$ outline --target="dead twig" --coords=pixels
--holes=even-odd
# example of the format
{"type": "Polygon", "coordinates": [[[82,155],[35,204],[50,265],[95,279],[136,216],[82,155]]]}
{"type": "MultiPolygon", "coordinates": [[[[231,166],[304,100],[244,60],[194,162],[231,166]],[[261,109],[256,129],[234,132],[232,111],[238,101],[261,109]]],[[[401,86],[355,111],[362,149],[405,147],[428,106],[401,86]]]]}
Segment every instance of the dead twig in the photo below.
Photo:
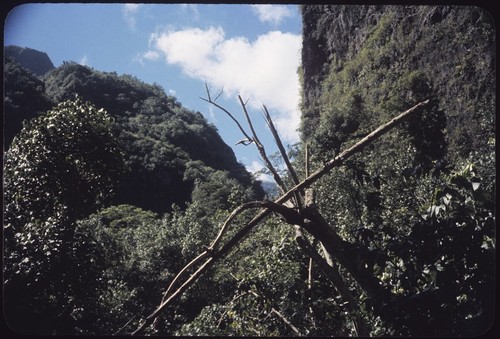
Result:
{"type": "MultiPolygon", "coordinates": [[[[293,181],[295,185],[300,182],[297,174],[290,161],[276,128],[275,127],[267,107],[264,104],[262,107],[264,115],[265,120],[272,134],[276,144],[278,148],[282,158],[283,159],[293,181]]],[[[295,197],[296,206],[300,209],[302,209],[302,203],[301,196],[303,196],[303,192],[299,191],[295,197]]]]}
{"type": "Polygon", "coordinates": [[[138,315],[134,315],[130,320],[117,331],[112,335],[117,335],[123,331],[137,316],[138,315]]]}
{"type": "Polygon", "coordinates": [[[241,96],[238,96],[240,103],[242,107],[250,129],[252,133],[255,144],[266,166],[269,170],[273,176],[273,178],[277,184],[283,194],[286,190],[286,186],[278,173],[272,164],[267,155],[265,149],[259,139],[254,128],[246,107],[247,102],[243,102],[241,96]]]}
{"type": "Polygon", "coordinates": [[[304,336],[290,321],[274,308],[271,308],[271,313],[275,314],[280,320],[284,323],[298,336],[304,336]]]}
{"type": "MultiPolygon", "coordinates": [[[[253,140],[247,133],[243,128],[236,118],[226,109],[218,104],[213,100],[211,98],[209,89],[207,84],[205,84],[207,94],[207,98],[204,98],[200,97],[200,99],[211,104],[221,110],[229,116],[236,124],[244,136],[249,140],[253,140]]],[[[218,94],[215,100],[220,96],[222,92],[218,94]]]]}
{"type": "MultiPolygon", "coordinates": [[[[289,320],[273,307],[271,307],[271,309],[268,315],[274,314],[284,323],[298,336],[303,336],[303,335],[289,320]]],[[[252,290],[248,290],[248,293],[251,294],[258,299],[263,299],[263,297],[259,295],[259,294],[252,290]]]]}
{"type": "Polygon", "coordinates": [[[271,132],[282,157],[295,185],[299,183],[299,179],[297,174],[290,161],[276,128],[275,127],[267,107],[264,104],[262,107],[264,114],[265,120],[271,132]]]}

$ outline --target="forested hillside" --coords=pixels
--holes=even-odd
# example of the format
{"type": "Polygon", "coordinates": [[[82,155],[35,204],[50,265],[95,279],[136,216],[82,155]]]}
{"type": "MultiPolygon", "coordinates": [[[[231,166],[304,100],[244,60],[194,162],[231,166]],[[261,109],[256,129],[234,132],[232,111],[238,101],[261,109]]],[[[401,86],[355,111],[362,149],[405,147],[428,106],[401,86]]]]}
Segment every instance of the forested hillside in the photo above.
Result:
{"type": "Polygon", "coordinates": [[[45,83],[37,77],[31,72],[23,67],[12,59],[6,56],[4,68],[4,150],[8,149],[15,135],[19,133],[22,128],[22,122],[45,112],[52,107],[52,103],[45,93],[45,83]]]}
{"type": "MultiPolygon", "coordinates": [[[[101,72],[69,61],[39,77],[16,62],[17,57],[14,53],[5,63],[5,119],[4,214],[6,290],[11,297],[6,299],[7,315],[15,328],[24,328],[23,322],[25,318],[32,322],[30,329],[32,333],[58,331],[60,326],[73,326],[69,333],[74,333],[75,319],[62,318],[56,325],[47,320],[68,308],[76,293],[106,293],[95,286],[81,286],[84,273],[101,281],[105,270],[99,264],[116,269],[115,259],[103,260],[104,251],[109,244],[115,251],[113,258],[138,255],[141,249],[129,233],[134,229],[140,231],[144,247],[155,248],[152,243],[146,242],[161,233],[160,218],[166,212],[180,213],[187,210],[196,215],[196,221],[209,232],[215,232],[206,220],[214,211],[229,209],[246,200],[263,197],[263,189],[237,160],[231,148],[224,143],[214,126],[207,123],[201,114],[184,108],[174,97],[167,96],[160,86],[145,84],[132,76],[101,72]],[[96,219],[113,229],[114,225],[126,225],[123,239],[113,231],[93,247],[102,229],[95,225],[80,231],[79,222],[96,212],[103,216],[96,219]],[[47,308],[56,294],[58,302],[50,312],[47,308]],[[69,291],[63,286],[78,285],[74,291],[69,291]],[[87,250],[88,262],[78,252],[87,250]],[[82,268],[79,274],[69,274],[78,267],[82,268]],[[120,254],[121,250],[133,253],[120,254]],[[147,221],[149,226],[139,226],[147,221]]],[[[201,232],[191,225],[184,232],[188,242],[203,241],[206,235],[202,233],[188,237],[189,232],[201,232]]],[[[183,262],[179,254],[166,259],[161,256],[154,260],[172,261],[176,265],[183,262]]],[[[33,53],[25,65],[36,65],[42,53],[33,53]]],[[[170,239],[164,246],[178,246],[170,239]]],[[[140,275],[140,269],[127,268],[140,275]]],[[[176,221],[181,229],[188,226],[176,221]]],[[[136,258],[142,262],[152,259],[136,258]]],[[[179,235],[174,241],[183,241],[179,235]]],[[[105,280],[105,287],[112,280],[105,280]]],[[[90,321],[85,314],[84,321],[90,321]]]]}
{"type": "MultiPolygon", "coordinates": [[[[36,334],[116,334],[242,336],[473,336],[487,332],[495,317],[495,194],[496,184],[495,151],[496,50],[495,25],[489,13],[477,7],[435,6],[369,6],[307,5],[301,6],[303,23],[301,144],[281,156],[287,168],[274,172],[282,195],[265,201],[263,192],[200,113],[191,112],[157,86],[145,84],[132,76],[101,72],[69,61],[39,77],[9,59],[5,66],[5,126],[10,132],[4,156],[4,308],[8,323],[16,332],[36,334]]],[[[250,146],[265,147],[249,132],[250,146]]],[[[267,167],[273,172],[273,160],[267,167]]]]}
{"type": "Polygon", "coordinates": [[[249,188],[252,184],[251,178],[242,165],[237,162],[233,152],[222,140],[213,125],[209,125],[201,114],[187,110],[173,97],[167,96],[159,86],[146,84],[131,76],[100,72],[74,63],[68,62],[46,74],[42,80],[31,74],[14,62],[7,62],[5,71],[6,77],[6,146],[8,147],[12,138],[20,129],[22,120],[32,118],[36,113],[49,109],[50,105],[72,99],[76,93],[84,100],[91,102],[97,107],[105,109],[112,118],[111,128],[123,151],[126,170],[119,182],[114,202],[129,204],[157,212],[164,212],[170,210],[173,203],[182,206],[191,199],[190,195],[196,180],[204,181],[219,170],[249,188]],[[185,174],[194,173],[191,177],[185,174]]]}

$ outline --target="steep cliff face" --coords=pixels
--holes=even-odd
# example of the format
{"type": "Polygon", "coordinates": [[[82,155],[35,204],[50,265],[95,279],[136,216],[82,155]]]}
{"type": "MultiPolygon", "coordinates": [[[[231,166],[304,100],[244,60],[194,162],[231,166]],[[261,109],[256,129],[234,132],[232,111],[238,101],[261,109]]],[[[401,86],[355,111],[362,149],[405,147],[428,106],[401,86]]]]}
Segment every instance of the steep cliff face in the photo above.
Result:
{"type": "MultiPolygon", "coordinates": [[[[430,87],[430,93],[438,102],[439,108],[443,110],[447,119],[446,138],[451,157],[465,157],[473,151],[487,146],[488,138],[492,138],[494,133],[495,101],[495,28],[493,19],[487,11],[477,7],[445,6],[356,6],[315,5],[302,7],[303,15],[303,116],[302,133],[306,141],[314,138],[323,115],[333,106],[356,97],[366,110],[366,125],[379,121],[373,117],[396,113],[383,110],[404,108],[388,103],[406,97],[408,93],[402,93],[400,83],[412,73],[419,72],[430,87]]],[[[408,106],[415,103],[415,96],[405,101],[408,106]]]]}
{"type": "Polygon", "coordinates": [[[368,33],[368,27],[375,26],[382,13],[381,8],[377,6],[303,6],[303,45],[302,54],[304,77],[308,81],[304,81],[305,106],[314,103],[321,96],[321,83],[329,71],[329,66],[334,56],[340,59],[347,59],[349,47],[357,50],[368,33]]]}
{"type": "MultiPolygon", "coordinates": [[[[495,308],[491,299],[494,289],[494,249],[481,240],[495,237],[495,53],[495,25],[489,13],[478,7],[430,6],[328,6],[303,6],[303,25],[302,76],[303,82],[302,139],[309,144],[311,167],[318,166],[400,112],[428,99],[430,104],[418,114],[386,134],[314,184],[316,201],[323,217],[347,241],[380,249],[384,255],[372,272],[396,297],[374,312],[387,327],[379,331],[375,325],[371,335],[427,336],[471,336],[484,333],[493,322],[495,308]],[[390,263],[401,263],[388,280],[386,273],[399,265],[390,263]],[[435,268],[435,279],[427,275],[430,267],[435,268]]],[[[371,251],[360,260],[367,263],[375,256],[371,251]]]]}

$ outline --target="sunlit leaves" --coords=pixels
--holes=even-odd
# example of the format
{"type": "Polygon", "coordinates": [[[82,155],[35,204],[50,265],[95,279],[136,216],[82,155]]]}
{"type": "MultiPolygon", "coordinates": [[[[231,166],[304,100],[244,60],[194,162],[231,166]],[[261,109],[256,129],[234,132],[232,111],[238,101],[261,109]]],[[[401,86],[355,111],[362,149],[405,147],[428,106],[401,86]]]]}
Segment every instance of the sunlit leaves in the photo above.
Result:
{"type": "Polygon", "coordinates": [[[65,102],[46,114],[32,121],[23,129],[6,156],[6,175],[5,179],[7,214],[14,224],[22,225],[22,221],[14,221],[20,218],[24,220],[45,219],[50,216],[56,216],[66,210],[74,218],[84,215],[98,204],[105,202],[113,193],[113,189],[121,171],[121,154],[109,130],[110,119],[103,110],[98,110],[89,104],[77,100],[65,102]]]}
{"type": "MultiPolygon", "coordinates": [[[[12,307],[12,301],[17,304],[14,308],[33,307],[33,312],[43,312],[38,307],[53,298],[57,299],[58,312],[69,312],[64,316],[80,318],[83,305],[75,306],[82,294],[93,293],[94,284],[88,284],[82,292],[82,283],[75,283],[82,274],[90,278],[98,272],[99,254],[84,235],[75,233],[75,221],[107,201],[111,197],[122,170],[122,155],[110,130],[110,117],[103,111],[77,97],[73,100],[64,102],[45,114],[30,121],[16,137],[5,158],[5,212],[4,227],[6,255],[5,266],[6,289],[23,293],[23,286],[38,286],[33,292],[40,305],[35,307],[29,302],[17,303],[14,293],[8,300],[8,307],[12,307]]],[[[46,316],[50,317],[51,311],[47,311],[46,316]]]]}

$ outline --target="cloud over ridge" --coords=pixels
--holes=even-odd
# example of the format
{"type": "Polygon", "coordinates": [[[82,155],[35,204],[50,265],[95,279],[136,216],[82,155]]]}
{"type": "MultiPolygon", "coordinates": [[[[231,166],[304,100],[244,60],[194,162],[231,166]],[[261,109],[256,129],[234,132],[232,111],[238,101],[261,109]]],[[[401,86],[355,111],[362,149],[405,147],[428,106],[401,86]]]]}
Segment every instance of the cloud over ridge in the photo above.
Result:
{"type": "Polygon", "coordinates": [[[225,95],[234,97],[238,94],[248,100],[251,108],[260,108],[263,103],[268,107],[275,120],[278,130],[285,140],[289,142],[294,142],[298,141],[297,129],[300,121],[300,116],[298,108],[300,91],[297,71],[300,64],[301,35],[272,31],[262,35],[251,41],[244,37],[238,37],[226,38],[224,30],[219,27],[210,27],[206,29],[194,28],[152,34],[150,40],[150,50],[143,54],[144,59],[164,58],[166,63],[178,65],[186,75],[207,82],[211,87],[218,88],[223,87],[225,95]]]}
{"type": "Polygon", "coordinates": [[[125,20],[129,29],[134,30],[136,29],[136,20],[135,15],[138,11],[142,4],[128,3],[127,4],[123,4],[122,10],[124,17],[125,20]]]}
{"type": "Polygon", "coordinates": [[[257,14],[260,21],[263,22],[267,22],[272,23],[278,25],[283,19],[294,16],[292,10],[285,6],[281,5],[261,4],[256,5],[251,5],[253,10],[257,14]]]}

